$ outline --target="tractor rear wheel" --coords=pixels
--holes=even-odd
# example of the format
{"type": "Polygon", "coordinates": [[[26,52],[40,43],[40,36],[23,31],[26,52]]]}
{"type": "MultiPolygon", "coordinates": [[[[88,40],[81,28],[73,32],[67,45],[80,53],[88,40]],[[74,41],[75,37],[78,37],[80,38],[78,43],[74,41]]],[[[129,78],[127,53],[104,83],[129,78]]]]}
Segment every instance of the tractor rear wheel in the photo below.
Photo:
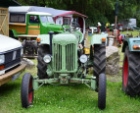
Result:
{"type": "Polygon", "coordinates": [[[37,74],[39,78],[39,79],[48,78],[48,76],[46,72],[47,68],[47,64],[43,61],[43,58],[45,54],[49,54],[50,53],[49,50],[49,46],[47,45],[40,45],[38,49],[38,56],[37,60],[38,60],[37,68],[38,72],[37,70],[37,74]]]}
{"type": "Polygon", "coordinates": [[[98,97],[98,105],[99,109],[105,109],[106,105],[106,75],[103,73],[102,72],[99,76],[99,84],[98,97]]]}
{"type": "Polygon", "coordinates": [[[26,73],[23,77],[22,81],[21,92],[21,99],[22,107],[26,108],[30,106],[33,102],[33,97],[34,93],[33,88],[33,77],[28,73],[26,73]]]}
{"type": "Polygon", "coordinates": [[[123,68],[122,83],[122,87],[124,92],[129,95],[133,97],[139,95],[140,95],[140,52],[130,52],[128,47],[126,47],[125,52],[124,60],[123,64],[123,68]]]}
{"type": "Polygon", "coordinates": [[[93,66],[93,76],[96,76],[96,91],[98,91],[99,77],[99,76],[101,73],[105,73],[106,61],[106,55],[105,44],[104,43],[99,45],[94,45],[94,51],[93,66]]]}

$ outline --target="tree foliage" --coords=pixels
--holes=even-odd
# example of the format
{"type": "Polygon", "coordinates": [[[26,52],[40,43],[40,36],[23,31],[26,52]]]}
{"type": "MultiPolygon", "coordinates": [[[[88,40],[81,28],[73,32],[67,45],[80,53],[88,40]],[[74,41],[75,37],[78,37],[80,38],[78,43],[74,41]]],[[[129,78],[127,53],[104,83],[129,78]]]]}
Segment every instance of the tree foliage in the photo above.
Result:
{"type": "Polygon", "coordinates": [[[107,22],[114,23],[115,19],[115,15],[119,16],[118,17],[118,20],[126,19],[131,18],[137,18],[137,22],[138,20],[140,24],[140,0],[16,0],[19,2],[23,5],[40,6],[52,7],[57,9],[70,10],[74,10],[81,13],[86,15],[88,16],[87,23],[88,24],[93,24],[95,25],[98,21],[106,23],[107,22]],[[116,6],[117,3],[117,8],[116,6]],[[117,10],[117,15],[116,13],[117,10]]]}

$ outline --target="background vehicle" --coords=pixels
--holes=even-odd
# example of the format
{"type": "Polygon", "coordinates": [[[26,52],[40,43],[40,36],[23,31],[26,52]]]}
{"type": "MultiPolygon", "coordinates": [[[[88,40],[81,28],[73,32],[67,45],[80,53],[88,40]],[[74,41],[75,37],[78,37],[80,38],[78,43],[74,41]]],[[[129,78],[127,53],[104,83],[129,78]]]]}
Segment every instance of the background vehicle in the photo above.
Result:
{"type": "Polygon", "coordinates": [[[0,33],[0,86],[6,83],[11,80],[15,80],[25,68],[26,66],[26,64],[21,64],[22,50],[23,50],[22,45],[20,42],[14,39],[7,37],[9,36],[1,35],[0,33]],[[7,43],[8,41],[8,45],[7,43]]]}
{"type": "Polygon", "coordinates": [[[36,41],[36,38],[40,36],[37,35],[44,34],[48,34],[49,31],[53,31],[55,34],[59,33],[64,32],[64,29],[68,29],[72,22],[74,22],[78,23],[79,26],[80,24],[80,29],[83,33],[83,37],[84,37],[85,29],[85,22],[83,18],[87,18],[88,17],[75,11],[58,10],[53,8],[44,7],[30,6],[20,6],[16,7],[12,6],[8,8],[10,9],[9,10],[10,20],[9,18],[10,36],[13,37],[17,38],[21,40],[27,39],[23,42],[24,50],[24,54],[29,57],[29,56],[33,56],[37,54],[37,45],[39,40],[36,41]]]}
{"type": "Polygon", "coordinates": [[[122,50],[124,53],[124,57],[123,68],[122,85],[123,91],[127,94],[133,97],[135,96],[139,96],[140,94],[140,72],[139,68],[140,64],[140,36],[136,37],[137,36],[133,37],[134,36],[129,37],[125,36],[123,40],[123,46],[122,50]]]}
{"type": "Polygon", "coordinates": [[[27,11],[23,9],[25,8],[19,7],[9,7],[10,19],[9,25],[10,31],[10,36],[20,40],[23,41],[24,53],[24,55],[29,57],[32,56],[37,55],[37,48],[39,41],[40,40],[36,40],[38,35],[41,34],[48,34],[49,31],[54,31],[55,34],[62,32],[63,32],[63,29],[61,25],[56,25],[53,19],[51,14],[44,12],[39,12],[35,11],[25,12],[27,11]]]}

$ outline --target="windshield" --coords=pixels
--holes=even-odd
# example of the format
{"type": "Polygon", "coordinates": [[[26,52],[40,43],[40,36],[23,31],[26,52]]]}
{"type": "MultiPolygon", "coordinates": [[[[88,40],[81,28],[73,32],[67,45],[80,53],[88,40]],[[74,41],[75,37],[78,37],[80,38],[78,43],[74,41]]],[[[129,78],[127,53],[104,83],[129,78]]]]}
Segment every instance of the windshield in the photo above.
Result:
{"type": "Polygon", "coordinates": [[[44,15],[40,16],[40,19],[42,23],[51,23],[55,24],[55,23],[52,17],[51,16],[47,16],[44,15]]]}

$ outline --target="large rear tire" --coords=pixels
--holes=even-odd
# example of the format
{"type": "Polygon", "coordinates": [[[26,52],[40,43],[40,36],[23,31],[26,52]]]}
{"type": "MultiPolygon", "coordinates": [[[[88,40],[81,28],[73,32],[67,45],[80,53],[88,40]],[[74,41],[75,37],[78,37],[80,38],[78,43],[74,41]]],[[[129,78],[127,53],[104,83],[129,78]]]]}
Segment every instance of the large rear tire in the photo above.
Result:
{"type": "Polygon", "coordinates": [[[122,72],[123,70],[122,81],[122,87],[124,92],[129,95],[133,97],[139,95],[140,95],[140,52],[130,52],[128,48],[129,47],[126,47],[125,52],[125,54],[123,64],[123,68],[122,72]]]}
{"type": "Polygon", "coordinates": [[[106,55],[105,44],[104,43],[99,45],[94,45],[94,51],[93,66],[93,75],[96,76],[96,91],[98,91],[99,77],[99,76],[101,73],[105,73],[106,61],[106,55]]]}
{"type": "Polygon", "coordinates": [[[103,110],[104,108],[105,110],[106,104],[106,75],[103,73],[102,72],[99,76],[99,85],[98,98],[98,105],[99,109],[103,110]]]}
{"type": "Polygon", "coordinates": [[[34,93],[33,88],[33,77],[28,73],[26,73],[23,77],[22,81],[21,92],[21,99],[22,107],[26,108],[30,106],[33,102],[33,97],[34,93]]]}
{"type": "Polygon", "coordinates": [[[49,54],[50,53],[49,50],[49,46],[47,45],[40,45],[38,49],[38,56],[37,60],[38,60],[37,68],[38,72],[37,70],[37,74],[39,78],[39,79],[48,78],[48,76],[46,72],[47,68],[47,64],[43,61],[43,58],[45,54],[49,54]]]}

